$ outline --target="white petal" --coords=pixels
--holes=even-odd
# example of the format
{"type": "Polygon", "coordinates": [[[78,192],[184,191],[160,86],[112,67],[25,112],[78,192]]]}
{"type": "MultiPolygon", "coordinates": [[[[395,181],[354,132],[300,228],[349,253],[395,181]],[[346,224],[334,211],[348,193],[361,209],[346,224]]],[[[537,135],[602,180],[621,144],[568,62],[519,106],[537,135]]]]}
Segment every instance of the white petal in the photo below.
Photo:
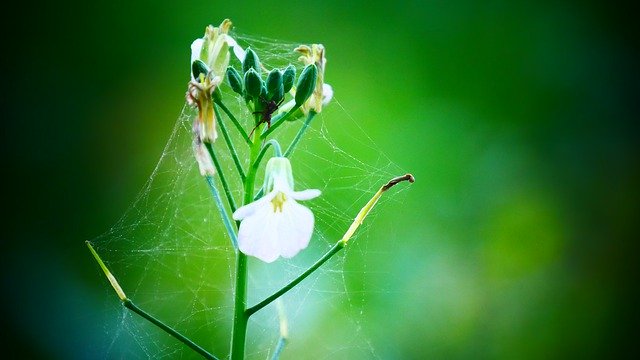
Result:
{"type": "Polygon", "coordinates": [[[322,101],[323,105],[327,105],[331,100],[333,96],[333,90],[331,86],[331,85],[325,83],[323,86],[322,92],[323,94],[323,99],[322,101]]]}
{"type": "Polygon", "coordinates": [[[281,221],[278,222],[278,234],[279,252],[280,256],[287,258],[293,257],[301,250],[307,247],[313,232],[314,222],[314,217],[312,212],[307,208],[293,201],[287,201],[281,214],[281,221]]]}
{"type": "Polygon", "coordinates": [[[233,48],[233,51],[235,55],[241,63],[244,62],[244,61],[246,54],[245,50],[239,45],[237,43],[232,37],[227,35],[227,42],[229,46],[233,48]]]}
{"type": "Polygon", "coordinates": [[[264,204],[271,201],[275,196],[277,192],[273,191],[266,195],[262,198],[258,200],[243,206],[237,209],[233,214],[233,220],[241,220],[247,217],[252,215],[258,209],[263,206],[272,206],[268,204],[264,204]]]}
{"type": "Polygon", "coordinates": [[[266,206],[257,207],[251,216],[246,217],[241,223],[238,235],[238,247],[244,254],[256,257],[268,263],[272,262],[279,257],[279,252],[274,241],[277,237],[277,220],[271,204],[263,204],[266,206]]]}
{"type": "Polygon", "coordinates": [[[309,200],[317,197],[321,195],[321,191],[317,189],[308,189],[303,191],[293,192],[289,193],[289,196],[296,200],[309,200]]]}
{"type": "Polygon", "coordinates": [[[190,62],[189,67],[190,69],[194,61],[200,58],[201,51],[204,43],[204,39],[200,38],[195,40],[194,40],[192,44],[191,45],[191,64],[190,62]]]}

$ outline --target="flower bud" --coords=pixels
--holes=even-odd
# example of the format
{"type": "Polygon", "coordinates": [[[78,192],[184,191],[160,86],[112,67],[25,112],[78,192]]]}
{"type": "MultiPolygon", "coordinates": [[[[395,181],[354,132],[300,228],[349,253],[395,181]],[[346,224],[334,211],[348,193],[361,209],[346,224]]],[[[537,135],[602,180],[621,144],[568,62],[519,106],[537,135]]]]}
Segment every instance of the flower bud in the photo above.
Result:
{"type": "Polygon", "coordinates": [[[317,74],[317,68],[314,64],[310,64],[305,67],[299,77],[296,87],[295,102],[296,106],[300,106],[310,97],[314,90],[316,82],[317,74]]]}
{"type": "Polygon", "coordinates": [[[261,68],[259,59],[257,54],[250,48],[248,48],[246,52],[245,58],[242,65],[242,69],[245,74],[249,71],[249,69],[253,68],[257,73],[259,76],[261,73],[261,68]]]}
{"type": "Polygon", "coordinates": [[[195,60],[192,64],[192,72],[193,76],[196,81],[199,81],[200,77],[201,74],[205,76],[209,73],[209,69],[208,67],[203,61],[199,60],[195,60]]]}
{"type": "Polygon", "coordinates": [[[242,94],[243,88],[243,81],[240,75],[236,69],[232,67],[228,67],[227,70],[227,76],[229,83],[229,84],[233,91],[239,94],[242,94]]]}
{"type": "Polygon", "coordinates": [[[269,74],[266,81],[267,94],[267,98],[276,102],[278,102],[282,99],[284,95],[283,78],[282,73],[277,69],[273,69],[269,74]]]}
{"type": "Polygon", "coordinates": [[[244,79],[244,86],[246,93],[248,97],[258,98],[260,96],[263,86],[263,82],[258,73],[251,67],[245,74],[244,79]]]}
{"type": "Polygon", "coordinates": [[[295,79],[296,71],[295,66],[291,65],[289,65],[284,71],[283,75],[282,76],[283,88],[283,92],[286,93],[290,91],[293,85],[295,79]]]}

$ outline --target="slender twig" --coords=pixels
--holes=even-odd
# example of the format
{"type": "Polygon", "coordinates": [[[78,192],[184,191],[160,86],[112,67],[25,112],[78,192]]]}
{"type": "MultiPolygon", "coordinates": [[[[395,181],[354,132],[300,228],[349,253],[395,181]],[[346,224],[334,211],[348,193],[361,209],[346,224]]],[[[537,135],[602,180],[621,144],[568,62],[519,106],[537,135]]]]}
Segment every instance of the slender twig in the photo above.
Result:
{"type": "Polygon", "coordinates": [[[279,360],[281,354],[286,344],[288,337],[288,323],[284,309],[283,303],[281,299],[276,300],[276,305],[278,312],[279,324],[279,328],[280,336],[275,348],[274,353],[271,360],[279,360]]]}
{"type": "MultiPolygon", "coordinates": [[[[282,157],[282,151],[279,143],[275,139],[271,139],[266,142],[257,158],[256,162],[253,164],[253,168],[257,170],[261,161],[265,155],[269,145],[273,146],[275,155],[277,157],[282,157]]],[[[262,197],[264,193],[264,188],[261,187],[254,197],[253,201],[254,201],[262,197]]]]}
{"type": "Polygon", "coordinates": [[[241,164],[240,163],[236,150],[230,137],[226,127],[221,119],[221,117],[217,107],[214,105],[214,110],[216,117],[220,120],[218,123],[234,163],[235,163],[236,167],[242,181],[244,182],[245,174],[241,164]]]}
{"type": "Polygon", "coordinates": [[[283,337],[280,337],[277,344],[273,355],[271,359],[274,360],[279,360],[281,354],[286,344],[287,339],[283,337]]]}
{"type": "Polygon", "coordinates": [[[134,304],[129,298],[123,301],[124,306],[128,308],[142,317],[155,325],[183,343],[207,359],[213,360],[217,360],[219,359],[183,335],[172,328],[151,315],[134,304]]]}
{"type": "Polygon", "coordinates": [[[277,157],[281,157],[282,153],[281,148],[278,142],[275,139],[271,139],[265,143],[260,152],[256,160],[252,165],[252,166],[256,171],[259,166],[269,147],[269,146],[273,146],[276,158],[277,157]]]}
{"type": "Polygon", "coordinates": [[[237,232],[237,223],[235,230],[226,210],[221,200],[220,195],[215,185],[215,182],[212,176],[206,176],[206,180],[209,187],[214,198],[216,206],[219,210],[223,223],[231,240],[233,246],[236,250],[238,248],[236,230],[237,232]]]}
{"type": "Polygon", "coordinates": [[[381,187],[360,211],[349,228],[338,242],[322,257],[315,263],[296,278],[276,292],[257,304],[249,308],[246,312],[250,316],[264,307],[290,290],[316,270],[334,255],[346,246],[349,240],[377,202],[383,193],[398,183],[404,181],[408,181],[412,184],[415,180],[411,173],[406,175],[398,177],[392,179],[386,184],[381,187]]]}
{"type": "Polygon", "coordinates": [[[215,100],[215,104],[217,104],[225,113],[233,123],[247,144],[251,143],[249,137],[242,126],[238,121],[236,118],[224,104],[221,100],[215,100]]]}
{"type": "Polygon", "coordinates": [[[225,195],[229,204],[232,214],[237,209],[236,205],[225,177],[221,167],[218,159],[213,149],[212,144],[208,143],[204,143],[212,159],[217,172],[224,190],[225,191],[225,195]]]}
{"type": "Polygon", "coordinates": [[[299,107],[300,106],[295,106],[287,112],[282,115],[279,115],[272,118],[270,127],[265,131],[264,131],[260,137],[262,139],[264,139],[286,121],[286,119],[294,113],[299,107]]]}
{"type": "Polygon", "coordinates": [[[314,111],[309,111],[309,113],[305,121],[293,140],[292,142],[287,149],[284,154],[284,157],[290,157],[290,156],[296,147],[298,143],[306,131],[309,126],[310,122],[312,121],[316,114],[316,112],[314,111]]]}
{"type": "Polygon", "coordinates": [[[287,292],[311,274],[345,246],[344,242],[339,241],[321,258],[315,263],[305,271],[292,281],[276,292],[259,303],[249,308],[246,312],[250,316],[287,292]]]}
{"type": "Polygon", "coordinates": [[[152,323],[167,333],[183,343],[207,359],[213,360],[217,360],[219,359],[188,338],[145,311],[133,303],[131,299],[128,298],[115,278],[111,273],[102,260],[89,241],[86,241],[86,244],[93,256],[105,274],[107,278],[125,307],[126,307],[152,323]]]}

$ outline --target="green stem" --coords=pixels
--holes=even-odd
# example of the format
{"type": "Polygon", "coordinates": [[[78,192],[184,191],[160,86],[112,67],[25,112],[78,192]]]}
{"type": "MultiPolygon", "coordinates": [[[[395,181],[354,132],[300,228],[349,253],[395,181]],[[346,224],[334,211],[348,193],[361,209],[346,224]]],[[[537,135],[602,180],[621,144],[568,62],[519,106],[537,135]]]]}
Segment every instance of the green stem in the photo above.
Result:
{"type": "Polygon", "coordinates": [[[262,148],[256,160],[252,165],[252,166],[256,171],[259,166],[269,147],[269,146],[273,146],[274,148],[275,156],[277,157],[281,157],[282,153],[281,148],[279,144],[275,139],[270,139],[272,140],[267,141],[263,147],[262,148]]]}
{"type": "Polygon", "coordinates": [[[245,174],[232,141],[226,128],[223,121],[221,121],[221,118],[218,108],[214,105],[214,111],[216,116],[220,121],[218,121],[220,128],[232,158],[235,164],[242,181],[244,182],[245,174]]]}
{"type": "Polygon", "coordinates": [[[185,344],[206,358],[209,359],[217,360],[217,358],[189,339],[172,328],[138,307],[128,298],[115,278],[102,260],[89,241],[86,241],[85,243],[102,270],[124,306],[135,312],[161,329],[185,344]]]}
{"type": "MultiPolygon", "coordinates": [[[[274,139],[270,139],[265,145],[262,149],[257,159],[256,163],[254,163],[254,167],[257,169],[265,154],[269,146],[270,145],[274,147],[274,156],[278,157],[282,157],[282,151],[279,143],[274,139]]],[[[261,187],[257,194],[254,197],[253,201],[255,201],[263,196],[264,192],[264,188],[261,187]]]]}
{"type": "Polygon", "coordinates": [[[280,337],[273,355],[271,359],[274,360],[279,360],[281,354],[286,344],[286,340],[284,337],[280,337]]]}
{"type": "MultiPolygon", "coordinates": [[[[240,251],[237,252],[236,273],[236,286],[234,306],[234,317],[232,333],[231,356],[231,360],[243,360],[244,356],[247,325],[249,317],[246,311],[247,305],[246,297],[247,293],[247,256],[240,251]]],[[[256,167],[250,167],[245,180],[244,189],[244,198],[243,205],[246,205],[253,201],[255,179],[256,175],[256,167]]],[[[261,140],[259,136],[263,125],[259,124],[257,129],[252,135],[252,139],[250,154],[250,164],[254,164],[256,161],[261,149],[261,140]]]]}
{"type": "Polygon", "coordinates": [[[223,223],[231,240],[233,246],[236,250],[238,248],[237,241],[237,236],[236,234],[237,226],[234,230],[231,220],[228,215],[221,200],[220,195],[215,185],[214,180],[212,176],[206,176],[206,180],[212,193],[214,200],[222,218],[223,223]]]}
{"type": "Polygon", "coordinates": [[[162,322],[137,306],[129,298],[123,301],[124,306],[141,316],[183,343],[207,359],[217,360],[219,359],[183,335],[162,322]]]}
{"type": "Polygon", "coordinates": [[[299,107],[300,106],[294,106],[293,108],[283,115],[279,115],[275,117],[271,118],[272,122],[269,128],[265,131],[264,131],[260,137],[262,139],[264,139],[281,125],[285,122],[285,120],[295,112],[299,107]]]}
{"type": "Polygon", "coordinates": [[[230,189],[223,172],[218,159],[213,149],[212,144],[208,143],[204,143],[213,161],[215,167],[218,174],[224,190],[228,202],[232,213],[237,209],[235,202],[231,194],[230,189]]]}
{"type": "Polygon", "coordinates": [[[289,157],[294,150],[309,126],[310,122],[312,121],[316,114],[316,112],[314,111],[310,111],[303,125],[296,135],[296,136],[285,152],[283,157],[289,157]]]}
{"type": "Polygon", "coordinates": [[[219,105],[220,107],[225,113],[233,123],[247,144],[251,144],[251,140],[249,138],[247,134],[242,126],[235,117],[225,105],[219,100],[215,100],[215,104],[219,105]]]}
{"type": "Polygon", "coordinates": [[[346,244],[347,243],[341,240],[336,243],[326,254],[310,267],[296,278],[292,281],[276,292],[264,300],[248,309],[247,309],[246,313],[250,316],[281,296],[290,290],[307,277],[321,266],[338,252],[345,247],[346,244]]]}

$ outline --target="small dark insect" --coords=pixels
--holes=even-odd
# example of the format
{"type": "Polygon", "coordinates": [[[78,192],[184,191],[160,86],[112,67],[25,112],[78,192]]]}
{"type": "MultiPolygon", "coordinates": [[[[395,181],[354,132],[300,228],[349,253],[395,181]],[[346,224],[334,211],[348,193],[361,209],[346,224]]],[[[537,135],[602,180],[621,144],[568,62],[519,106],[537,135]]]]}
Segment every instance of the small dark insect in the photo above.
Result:
{"type": "Polygon", "coordinates": [[[250,138],[253,133],[260,124],[266,123],[269,130],[271,123],[271,118],[273,113],[277,110],[284,100],[284,96],[277,104],[274,100],[267,101],[264,97],[261,96],[260,99],[263,109],[260,111],[253,112],[253,114],[262,114],[260,121],[256,125],[249,135],[250,138]]]}

